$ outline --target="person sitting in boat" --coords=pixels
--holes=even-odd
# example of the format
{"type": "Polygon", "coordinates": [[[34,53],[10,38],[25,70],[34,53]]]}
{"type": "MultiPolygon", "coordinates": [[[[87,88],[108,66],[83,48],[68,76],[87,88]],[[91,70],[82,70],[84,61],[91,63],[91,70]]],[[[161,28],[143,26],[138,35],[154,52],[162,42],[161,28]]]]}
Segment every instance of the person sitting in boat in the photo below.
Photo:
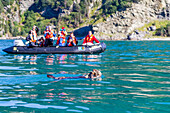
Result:
{"type": "Polygon", "coordinates": [[[90,79],[95,80],[93,79],[100,80],[101,80],[102,73],[98,70],[97,69],[93,69],[89,74],[81,76],[71,77],[55,77],[52,75],[48,74],[47,76],[48,78],[52,78],[56,80],[69,79],[77,79],[81,78],[90,79]]]}
{"type": "Polygon", "coordinates": [[[42,37],[38,40],[37,44],[38,42],[38,46],[43,47],[45,43],[45,41],[43,37],[42,37]]]}
{"type": "Polygon", "coordinates": [[[61,46],[65,46],[66,44],[65,45],[66,40],[65,37],[67,34],[67,33],[64,27],[63,26],[61,30],[60,28],[59,34],[57,35],[59,35],[57,40],[56,45],[61,46]]]}
{"type": "Polygon", "coordinates": [[[64,34],[60,33],[62,34],[58,34],[58,36],[57,40],[56,45],[61,46],[61,47],[67,45],[65,44],[66,40],[64,34]]]}
{"type": "Polygon", "coordinates": [[[52,44],[53,45],[54,38],[56,35],[55,36],[55,31],[51,29],[53,28],[50,26],[49,27],[49,31],[52,32],[51,36],[50,40],[51,38],[52,44]]]}
{"type": "Polygon", "coordinates": [[[34,25],[32,29],[32,34],[35,40],[37,40],[37,33],[39,32],[39,28],[38,27],[34,25]]]}
{"type": "Polygon", "coordinates": [[[67,41],[67,44],[65,45],[70,46],[76,46],[78,41],[77,42],[76,36],[75,38],[73,31],[70,35],[70,36],[67,41]]]}
{"type": "Polygon", "coordinates": [[[57,34],[56,30],[54,30],[53,35],[54,39],[53,37],[53,40],[57,38],[57,34]]]}
{"type": "Polygon", "coordinates": [[[62,29],[60,29],[59,34],[63,34],[65,37],[67,34],[65,27],[62,27],[62,29]]]}
{"type": "Polygon", "coordinates": [[[92,33],[92,31],[89,31],[89,33],[85,38],[83,42],[83,45],[93,45],[94,40],[96,43],[100,43],[95,37],[92,33]]]}
{"type": "Polygon", "coordinates": [[[29,31],[29,33],[27,37],[26,38],[27,42],[25,43],[30,45],[28,46],[35,46],[36,44],[36,40],[35,40],[33,35],[33,31],[31,31],[33,30],[29,31]]]}
{"type": "Polygon", "coordinates": [[[44,30],[45,43],[45,47],[50,46],[54,45],[53,44],[53,39],[52,41],[53,34],[53,30],[52,32],[51,26],[47,26],[45,32],[44,30]]]}

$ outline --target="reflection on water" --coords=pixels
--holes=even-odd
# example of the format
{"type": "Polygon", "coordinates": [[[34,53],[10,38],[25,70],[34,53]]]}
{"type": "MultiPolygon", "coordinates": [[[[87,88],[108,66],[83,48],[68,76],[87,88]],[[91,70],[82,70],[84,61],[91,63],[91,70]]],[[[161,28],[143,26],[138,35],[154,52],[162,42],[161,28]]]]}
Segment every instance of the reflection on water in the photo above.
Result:
{"type": "MultiPolygon", "coordinates": [[[[118,113],[121,112],[123,113],[144,112],[148,113],[153,112],[169,112],[169,102],[170,98],[169,94],[170,90],[169,86],[170,82],[170,64],[169,66],[170,58],[170,42],[166,41],[160,42],[152,41],[154,42],[138,42],[119,41],[115,42],[106,42],[107,46],[107,51],[99,55],[81,55],[59,54],[37,55],[15,55],[0,53],[0,112],[100,112],[118,113]],[[55,81],[46,77],[46,74],[54,74],[54,76],[78,76],[89,72],[95,68],[102,71],[104,78],[100,81],[94,81],[82,79],[72,80],[65,80],[55,81]]],[[[8,45],[11,43],[11,41],[7,41],[8,45]]]]}
{"type": "Polygon", "coordinates": [[[46,65],[53,65],[54,60],[54,56],[53,55],[49,55],[48,57],[47,55],[46,61],[46,65]]]}
{"type": "MultiPolygon", "coordinates": [[[[46,64],[45,65],[61,64],[77,64],[71,61],[85,61],[84,64],[88,64],[89,62],[93,62],[100,63],[101,59],[102,56],[100,55],[70,55],[64,54],[60,54],[58,55],[52,55],[42,56],[37,59],[37,55],[14,55],[14,59],[18,60],[17,61],[17,62],[21,62],[26,64],[26,62],[29,62],[29,64],[37,64],[38,60],[37,62],[38,59],[44,59],[45,57],[46,61],[45,59],[46,64]]],[[[6,58],[6,55],[5,56],[6,58]]]]}
{"type": "Polygon", "coordinates": [[[63,55],[58,55],[57,58],[58,62],[59,60],[58,64],[66,64],[67,63],[66,58],[67,60],[67,55],[65,54],[61,54],[63,55]]]}

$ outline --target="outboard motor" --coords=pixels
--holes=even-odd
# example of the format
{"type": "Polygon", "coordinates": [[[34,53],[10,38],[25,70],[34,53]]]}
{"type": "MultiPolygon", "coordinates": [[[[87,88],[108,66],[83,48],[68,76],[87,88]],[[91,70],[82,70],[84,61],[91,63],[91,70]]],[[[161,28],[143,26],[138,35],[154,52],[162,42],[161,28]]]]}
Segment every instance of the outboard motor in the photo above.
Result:
{"type": "Polygon", "coordinates": [[[102,42],[101,45],[102,47],[101,48],[103,53],[106,49],[106,44],[102,42]]]}
{"type": "Polygon", "coordinates": [[[14,46],[25,46],[25,45],[22,40],[14,40],[14,44],[13,42],[14,46]]]}

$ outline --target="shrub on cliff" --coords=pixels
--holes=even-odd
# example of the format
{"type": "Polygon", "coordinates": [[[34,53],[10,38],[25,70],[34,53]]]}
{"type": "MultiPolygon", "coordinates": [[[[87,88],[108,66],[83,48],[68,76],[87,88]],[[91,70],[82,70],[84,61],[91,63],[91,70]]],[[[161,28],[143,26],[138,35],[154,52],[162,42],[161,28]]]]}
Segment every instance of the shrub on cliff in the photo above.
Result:
{"type": "Polygon", "coordinates": [[[11,5],[14,3],[14,0],[1,0],[1,1],[4,6],[11,5]]]}
{"type": "Polygon", "coordinates": [[[116,12],[116,11],[120,11],[124,10],[129,7],[131,7],[131,2],[137,2],[141,0],[105,0],[104,4],[102,5],[103,13],[103,14],[107,15],[108,14],[112,14],[116,12]]]}
{"type": "Polygon", "coordinates": [[[62,8],[67,8],[67,9],[72,5],[74,0],[35,0],[35,4],[37,7],[35,8],[39,9],[43,9],[44,7],[51,6],[53,8],[61,7],[62,8]]]}
{"type": "Polygon", "coordinates": [[[167,26],[167,33],[169,37],[170,35],[170,22],[167,26]]]}
{"type": "Polygon", "coordinates": [[[79,4],[73,4],[73,11],[75,12],[79,12],[80,11],[80,7],[79,4]]]}
{"type": "Polygon", "coordinates": [[[132,0],[132,2],[137,3],[141,1],[142,0],[132,0]]]}
{"type": "Polygon", "coordinates": [[[17,35],[21,35],[20,34],[18,30],[18,27],[14,27],[13,30],[12,36],[13,35],[15,38],[17,35]]]}
{"type": "Polygon", "coordinates": [[[1,0],[0,1],[0,13],[3,12],[4,5],[2,4],[1,0]]]}
{"type": "Polygon", "coordinates": [[[158,29],[156,31],[156,35],[161,36],[170,36],[170,23],[168,24],[164,27],[162,26],[158,29]]]}

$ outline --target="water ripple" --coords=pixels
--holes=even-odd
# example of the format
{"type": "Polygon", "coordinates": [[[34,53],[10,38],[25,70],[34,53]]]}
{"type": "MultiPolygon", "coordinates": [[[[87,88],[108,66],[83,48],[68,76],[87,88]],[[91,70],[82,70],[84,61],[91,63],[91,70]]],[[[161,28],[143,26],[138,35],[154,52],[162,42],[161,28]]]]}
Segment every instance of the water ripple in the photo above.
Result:
{"type": "MultiPolygon", "coordinates": [[[[20,55],[7,54],[1,51],[0,56],[0,111],[5,112],[78,112],[116,112],[114,113],[125,112],[129,113],[138,112],[144,112],[148,113],[159,112],[169,112],[169,102],[170,96],[169,94],[170,90],[169,86],[170,82],[170,68],[169,64],[170,60],[169,56],[170,54],[170,42],[168,41],[116,41],[106,41],[107,46],[107,50],[103,53],[99,55],[78,55],[64,54],[20,55]],[[102,71],[103,76],[101,81],[85,80],[87,79],[79,80],[65,80],[57,81],[47,78],[47,74],[52,74],[57,77],[62,76],[76,76],[85,75],[93,69],[98,69],[102,71]]],[[[0,39],[0,50],[9,46],[14,41],[10,40],[4,41],[0,39]]]]}

